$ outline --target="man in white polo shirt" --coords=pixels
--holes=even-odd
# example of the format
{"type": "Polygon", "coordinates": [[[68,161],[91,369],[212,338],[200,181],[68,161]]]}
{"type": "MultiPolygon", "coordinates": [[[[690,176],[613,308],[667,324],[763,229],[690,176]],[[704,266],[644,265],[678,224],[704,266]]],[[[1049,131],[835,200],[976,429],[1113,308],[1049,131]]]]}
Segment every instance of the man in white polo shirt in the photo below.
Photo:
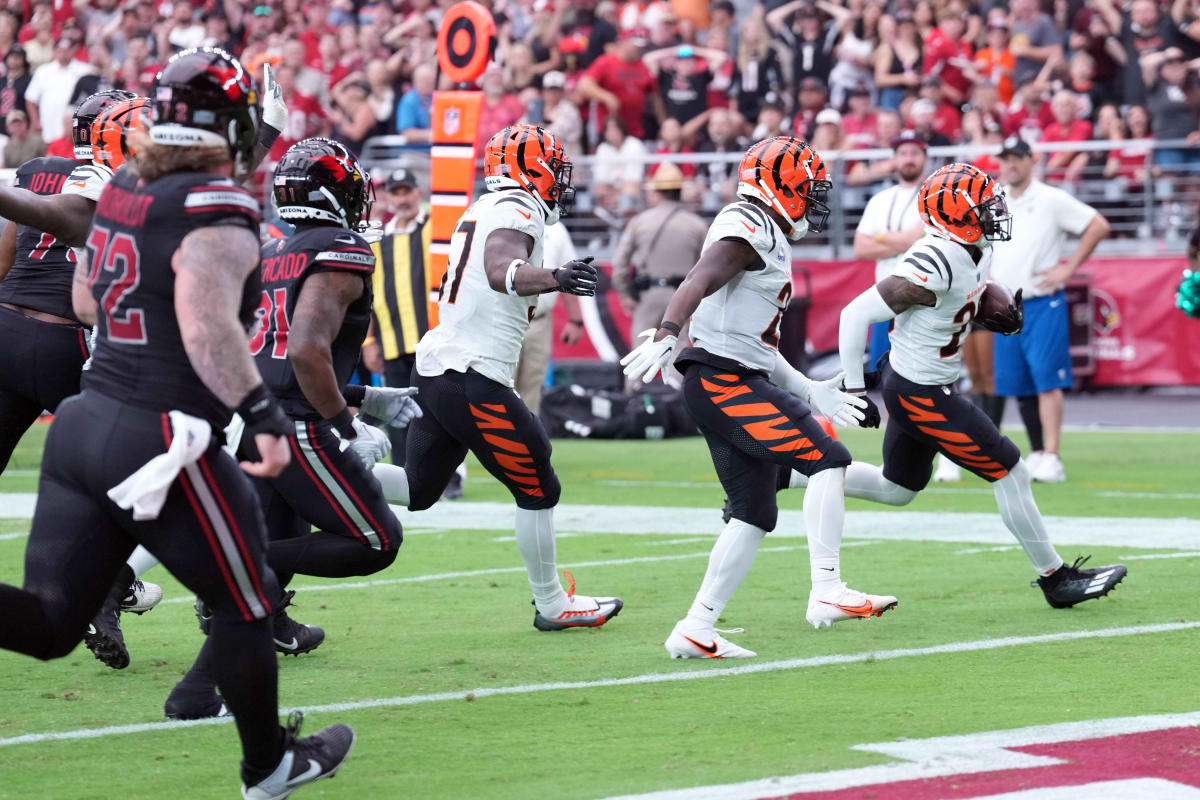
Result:
{"type": "MultiPolygon", "coordinates": [[[[905,130],[892,140],[893,156],[891,160],[895,184],[877,193],[868,201],[855,232],[853,253],[857,259],[875,260],[875,283],[890,275],[908,248],[925,235],[916,200],[926,174],[928,159],[926,142],[911,130],[905,130]]],[[[890,349],[888,321],[870,325],[868,344],[868,367],[873,370],[879,358],[890,349]]],[[[933,480],[940,482],[956,482],[961,480],[961,469],[954,463],[940,454],[933,480]]]]}
{"type": "Polygon", "coordinates": [[[1025,325],[1021,334],[995,338],[995,382],[997,395],[1019,398],[1023,419],[1030,437],[1031,453],[1027,459],[1033,479],[1044,482],[1063,482],[1066,474],[1059,453],[1065,388],[1072,386],[1067,306],[1063,286],[1111,229],[1103,216],[1065,191],[1032,178],[1035,161],[1029,144],[1016,135],[1005,140],[1000,154],[1002,179],[1013,221],[1011,241],[995,243],[991,277],[1014,292],[1022,288],[1025,308],[1025,325]],[[1077,247],[1063,260],[1062,255],[1068,235],[1080,238],[1077,247]]]}

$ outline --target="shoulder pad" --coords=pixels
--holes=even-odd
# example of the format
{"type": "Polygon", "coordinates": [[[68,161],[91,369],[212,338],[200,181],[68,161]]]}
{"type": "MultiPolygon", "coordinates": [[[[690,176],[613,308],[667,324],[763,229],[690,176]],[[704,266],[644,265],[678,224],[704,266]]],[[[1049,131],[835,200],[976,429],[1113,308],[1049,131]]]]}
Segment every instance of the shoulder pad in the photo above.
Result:
{"type": "Polygon", "coordinates": [[[356,232],[342,229],[327,229],[327,235],[313,243],[317,252],[313,259],[314,265],[321,264],[337,269],[343,269],[355,271],[373,271],[376,263],[376,257],[371,247],[361,235],[356,232]]]}
{"type": "Polygon", "coordinates": [[[722,209],[714,220],[710,229],[717,239],[735,238],[744,240],[760,252],[771,252],[777,245],[773,224],[764,211],[751,204],[743,202],[735,202],[722,209]]]}
{"type": "Polygon", "coordinates": [[[207,181],[189,188],[184,203],[184,210],[188,213],[241,212],[251,215],[257,219],[259,215],[259,205],[256,199],[247,191],[230,180],[218,180],[207,181]]]}
{"type": "Polygon", "coordinates": [[[514,229],[535,237],[542,234],[545,224],[545,215],[538,203],[523,190],[511,190],[497,193],[491,209],[484,211],[488,221],[496,228],[514,229]]]}
{"type": "Polygon", "coordinates": [[[946,291],[952,286],[953,276],[950,260],[934,242],[920,242],[906,252],[897,265],[893,273],[938,293],[946,291]]]}
{"type": "Polygon", "coordinates": [[[61,190],[61,194],[72,195],[78,195],[96,202],[101,193],[113,177],[112,170],[102,165],[82,163],[71,172],[61,190]]]}

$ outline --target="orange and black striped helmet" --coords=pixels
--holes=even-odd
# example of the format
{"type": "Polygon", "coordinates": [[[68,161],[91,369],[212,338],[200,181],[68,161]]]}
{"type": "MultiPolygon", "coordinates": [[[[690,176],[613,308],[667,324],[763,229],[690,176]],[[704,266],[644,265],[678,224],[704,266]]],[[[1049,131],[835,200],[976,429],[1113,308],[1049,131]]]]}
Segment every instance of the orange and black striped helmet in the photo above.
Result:
{"type": "Polygon", "coordinates": [[[91,131],[92,157],[93,162],[115,171],[131,157],[132,153],[127,136],[132,131],[148,131],[150,126],[151,100],[139,97],[134,99],[117,102],[104,109],[93,123],[91,131]]]}
{"type": "Polygon", "coordinates": [[[809,231],[819,233],[824,229],[830,210],[825,201],[832,186],[822,159],[807,143],[790,136],[778,136],[763,140],[751,146],[742,159],[739,167],[737,193],[741,196],[760,200],[792,223],[792,229],[787,235],[794,240],[801,238],[809,231]]]}
{"type": "Polygon", "coordinates": [[[547,214],[547,224],[552,224],[560,217],[568,214],[575,194],[571,181],[573,167],[559,137],[538,125],[520,124],[506,127],[492,136],[485,147],[484,158],[485,184],[489,190],[520,188],[530,193],[543,207],[547,214]]]}
{"type": "Polygon", "coordinates": [[[975,166],[963,163],[952,163],[939,169],[928,178],[920,189],[917,200],[919,213],[924,223],[938,235],[965,245],[985,246],[992,241],[1008,241],[1011,236],[1011,219],[1003,193],[987,174],[975,166]]]}

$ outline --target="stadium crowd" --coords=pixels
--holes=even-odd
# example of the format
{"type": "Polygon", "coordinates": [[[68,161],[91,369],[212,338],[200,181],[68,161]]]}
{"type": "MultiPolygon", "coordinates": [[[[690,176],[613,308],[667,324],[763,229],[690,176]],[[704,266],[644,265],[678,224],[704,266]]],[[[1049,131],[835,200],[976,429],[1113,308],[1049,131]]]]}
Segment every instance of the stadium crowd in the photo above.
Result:
{"type": "MultiPolygon", "coordinates": [[[[598,160],[588,182],[599,204],[633,210],[652,154],[741,152],[749,142],[784,131],[809,139],[819,151],[887,146],[901,129],[911,128],[930,144],[996,144],[1014,132],[1031,142],[1064,142],[1045,162],[1047,179],[1070,184],[1087,171],[1110,179],[1128,194],[1146,182],[1146,147],[1124,142],[1147,137],[1200,143],[1200,3],[1103,0],[967,2],[960,0],[722,0],[584,1],[486,0],[498,24],[497,60],[479,82],[485,95],[478,145],[499,128],[518,121],[542,122],[563,138],[570,154],[594,154],[598,160]],[[1109,150],[1076,153],[1065,142],[1110,139],[1109,150]]],[[[359,151],[370,136],[401,133],[413,149],[428,146],[432,93],[439,85],[435,56],[437,24],[452,0],[73,0],[23,0],[0,11],[0,52],[4,52],[0,105],[5,167],[42,153],[71,154],[69,117],[78,101],[102,87],[146,93],[162,63],[176,51],[198,45],[219,45],[235,53],[256,76],[266,61],[274,65],[290,111],[290,122],[263,168],[264,175],[291,144],[311,135],[329,135],[359,151]]],[[[685,200],[709,197],[708,207],[731,196],[733,162],[684,164],[685,200]]],[[[1154,174],[1189,172],[1200,162],[1200,149],[1162,149],[1153,158],[1154,174]]],[[[861,169],[847,183],[873,184],[875,173],[861,169]]],[[[996,159],[982,155],[976,164],[994,173],[996,159]]]]}

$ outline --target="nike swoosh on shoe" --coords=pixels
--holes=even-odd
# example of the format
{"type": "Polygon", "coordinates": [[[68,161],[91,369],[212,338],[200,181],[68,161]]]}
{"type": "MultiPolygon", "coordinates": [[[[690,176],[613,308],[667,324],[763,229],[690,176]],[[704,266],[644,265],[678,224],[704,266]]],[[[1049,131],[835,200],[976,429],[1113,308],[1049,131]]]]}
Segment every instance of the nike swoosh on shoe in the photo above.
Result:
{"type": "Polygon", "coordinates": [[[293,636],[289,643],[274,638],[274,642],[277,647],[289,650],[293,650],[298,648],[298,640],[293,636]]]}
{"type": "Polygon", "coordinates": [[[717,643],[714,641],[708,645],[705,645],[683,634],[683,638],[685,639],[701,651],[706,653],[711,657],[715,656],[717,652],[717,643]]]}
{"type": "Polygon", "coordinates": [[[315,759],[308,758],[309,768],[303,773],[290,778],[287,782],[287,786],[298,785],[310,781],[320,774],[322,770],[321,766],[315,759]]]}

